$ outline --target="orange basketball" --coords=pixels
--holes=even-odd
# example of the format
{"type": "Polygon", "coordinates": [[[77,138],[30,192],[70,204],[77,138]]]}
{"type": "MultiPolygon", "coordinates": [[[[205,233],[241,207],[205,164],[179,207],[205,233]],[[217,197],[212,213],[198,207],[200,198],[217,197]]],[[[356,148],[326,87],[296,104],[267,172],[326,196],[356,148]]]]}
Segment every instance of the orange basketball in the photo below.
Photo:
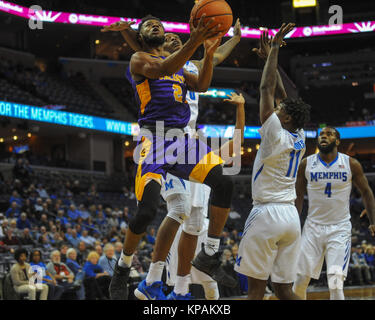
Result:
{"type": "Polygon", "coordinates": [[[193,22],[194,27],[196,27],[199,21],[202,14],[206,13],[205,22],[211,18],[216,18],[212,25],[222,24],[218,32],[222,32],[222,36],[226,34],[232,25],[233,21],[233,16],[231,8],[227,2],[223,0],[200,0],[196,2],[196,3],[191,12],[191,15],[193,22]]]}

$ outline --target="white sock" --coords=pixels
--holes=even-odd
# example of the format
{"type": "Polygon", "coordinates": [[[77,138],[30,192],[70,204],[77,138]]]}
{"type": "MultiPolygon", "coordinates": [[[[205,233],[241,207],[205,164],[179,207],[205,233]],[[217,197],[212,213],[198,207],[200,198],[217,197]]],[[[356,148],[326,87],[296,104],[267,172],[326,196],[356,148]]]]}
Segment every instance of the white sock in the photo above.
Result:
{"type": "Polygon", "coordinates": [[[155,282],[160,281],[161,281],[163,271],[165,263],[166,262],[161,261],[157,261],[159,262],[151,263],[150,266],[146,279],[146,282],[147,286],[148,286],[155,282]]]}
{"type": "Polygon", "coordinates": [[[187,276],[177,276],[176,278],[176,282],[174,287],[174,291],[176,294],[185,295],[189,293],[189,285],[190,275],[185,275],[187,276]]]}
{"type": "Polygon", "coordinates": [[[330,295],[330,300],[345,300],[344,292],[343,289],[329,289],[330,295]]]}
{"type": "Polygon", "coordinates": [[[207,255],[212,256],[217,252],[219,251],[220,242],[220,238],[216,238],[208,237],[207,238],[206,242],[204,246],[204,250],[207,255]]]}
{"type": "Polygon", "coordinates": [[[130,268],[132,263],[133,258],[133,254],[129,256],[124,254],[124,253],[122,250],[120,258],[118,262],[119,266],[122,267],[126,268],[130,268]]]}

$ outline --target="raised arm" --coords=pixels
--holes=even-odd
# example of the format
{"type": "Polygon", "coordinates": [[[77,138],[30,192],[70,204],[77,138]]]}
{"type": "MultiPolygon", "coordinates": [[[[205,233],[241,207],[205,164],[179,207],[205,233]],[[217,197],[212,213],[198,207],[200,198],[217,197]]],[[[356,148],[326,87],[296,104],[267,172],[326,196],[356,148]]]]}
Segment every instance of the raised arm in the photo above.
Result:
{"type": "Polygon", "coordinates": [[[306,167],[307,163],[307,159],[306,158],[302,160],[298,170],[297,178],[295,188],[297,197],[295,201],[295,205],[299,214],[301,215],[303,207],[304,197],[307,191],[307,182],[305,174],[306,167]]]}
{"type": "Polygon", "coordinates": [[[206,92],[211,84],[213,72],[213,57],[216,49],[220,41],[219,39],[216,39],[210,46],[205,49],[205,56],[203,60],[203,65],[198,75],[191,73],[184,69],[184,74],[188,88],[195,92],[206,92]]]}
{"type": "MultiPolygon", "coordinates": [[[[271,50],[271,39],[269,38],[268,29],[267,31],[263,31],[260,38],[260,47],[258,48],[253,48],[252,51],[256,53],[265,63],[271,50]]],[[[287,98],[287,93],[284,86],[282,79],[278,70],[276,70],[276,78],[275,99],[277,103],[277,104],[284,99],[287,98]]],[[[286,44],[283,40],[282,45],[286,44]]],[[[278,68],[280,68],[281,69],[279,65],[278,68]]]]}
{"type": "Polygon", "coordinates": [[[200,45],[207,39],[217,36],[217,29],[221,27],[218,25],[211,27],[213,21],[212,17],[207,23],[204,23],[204,19],[205,15],[203,14],[196,29],[193,27],[191,22],[191,32],[189,40],[184,44],[182,48],[165,59],[157,59],[153,58],[148,54],[144,52],[136,52],[132,57],[130,63],[130,71],[132,75],[153,79],[157,79],[163,76],[168,76],[174,74],[183,67],[186,62],[193,54],[200,45]]]}
{"type": "Polygon", "coordinates": [[[229,159],[225,159],[226,154],[230,157],[232,157],[234,149],[234,143],[239,143],[240,141],[242,147],[244,140],[245,115],[244,105],[245,107],[245,100],[242,94],[232,93],[229,97],[229,99],[224,99],[224,101],[236,106],[236,121],[234,133],[233,138],[225,143],[220,149],[215,151],[220,157],[223,157],[224,162],[228,162],[229,159]],[[228,148],[228,152],[223,151],[228,148]]]}
{"type": "Polygon", "coordinates": [[[375,201],[373,193],[370,187],[367,179],[364,174],[363,169],[360,163],[355,158],[350,158],[350,165],[352,173],[352,179],[353,183],[361,193],[362,198],[364,206],[365,207],[370,224],[369,229],[372,235],[375,236],[375,201]]]}
{"type": "Polygon", "coordinates": [[[112,24],[108,26],[104,26],[101,30],[101,32],[110,32],[108,31],[120,32],[123,37],[125,41],[135,52],[140,51],[143,49],[138,41],[138,33],[130,27],[136,22],[132,22],[120,21],[112,24]]]}
{"type": "Polygon", "coordinates": [[[266,62],[263,72],[260,87],[260,120],[262,124],[271,116],[274,111],[274,107],[275,93],[277,77],[276,70],[277,72],[278,57],[279,49],[281,45],[286,34],[290,32],[294,28],[294,24],[290,23],[287,25],[283,24],[278,32],[272,40],[271,45],[271,49],[266,62]]]}
{"type": "MultiPolygon", "coordinates": [[[[232,38],[224,43],[224,44],[218,47],[215,52],[213,58],[213,65],[214,67],[218,65],[224,61],[231,53],[240,41],[241,39],[241,30],[240,21],[241,20],[237,19],[234,29],[234,34],[232,38]]],[[[198,60],[191,61],[199,68],[197,69],[201,69],[203,65],[204,59],[197,61],[198,60]]],[[[205,41],[205,46],[210,45],[210,40],[205,41]]]]}

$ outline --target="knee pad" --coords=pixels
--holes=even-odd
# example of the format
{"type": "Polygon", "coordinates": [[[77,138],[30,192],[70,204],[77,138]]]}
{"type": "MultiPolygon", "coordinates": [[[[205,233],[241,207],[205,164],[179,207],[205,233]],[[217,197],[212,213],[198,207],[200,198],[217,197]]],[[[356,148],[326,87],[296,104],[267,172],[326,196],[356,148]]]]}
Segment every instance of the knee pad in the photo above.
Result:
{"type": "Polygon", "coordinates": [[[201,283],[204,289],[205,295],[206,300],[218,300],[220,296],[219,293],[217,282],[213,281],[205,281],[201,283]]]}
{"type": "Polygon", "coordinates": [[[141,234],[146,232],[148,226],[152,222],[156,215],[159,204],[160,194],[160,190],[161,186],[155,181],[150,181],[145,188],[142,200],[138,202],[138,210],[135,216],[130,220],[129,224],[129,228],[133,233],[137,234],[141,234]]]}
{"type": "Polygon", "coordinates": [[[167,206],[168,212],[167,216],[173,219],[181,224],[186,219],[189,217],[191,210],[191,200],[188,194],[175,194],[170,196],[169,196],[167,200],[167,206]]]}
{"type": "Polygon", "coordinates": [[[205,217],[203,214],[204,208],[192,207],[190,215],[190,217],[184,221],[183,227],[183,231],[188,234],[195,236],[199,236],[202,232],[204,228],[204,223],[205,217]]]}
{"type": "Polygon", "coordinates": [[[218,207],[223,208],[230,208],[231,204],[234,185],[233,181],[231,177],[227,175],[223,175],[223,169],[220,165],[213,168],[209,173],[206,178],[204,182],[207,185],[211,187],[211,204],[218,207]]]}
{"type": "Polygon", "coordinates": [[[333,290],[343,290],[343,285],[345,278],[345,277],[341,271],[341,267],[337,272],[330,274],[327,275],[328,285],[330,292],[333,290]]]}

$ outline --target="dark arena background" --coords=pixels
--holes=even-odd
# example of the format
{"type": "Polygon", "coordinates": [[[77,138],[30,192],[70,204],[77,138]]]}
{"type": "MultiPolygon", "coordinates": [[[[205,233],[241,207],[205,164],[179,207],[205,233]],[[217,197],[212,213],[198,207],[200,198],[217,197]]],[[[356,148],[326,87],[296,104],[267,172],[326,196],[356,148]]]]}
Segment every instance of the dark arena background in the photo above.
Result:
{"type": "MultiPolygon", "coordinates": [[[[15,263],[15,251],[21,247],[27,250],[29,263],[31,254],[41,254],[41,261],[48,267],[54,254],[59,256],[64,263],[74,248],[77,254],[75,267],[79,270],[94,252],[103,257],[114,248],[114,257],[119,258],[129,221],[137,209],[134,187],[136,173],[133,152],[136,144],[138,109],[132,88],[125,76],[133,52],[118,32],[101,32],[102,27],[122,19],[135,21],[137,26],[142,17],[151,14],[161,19],[167,32],[177,32],[184,43],[189,37],[188,21],[194,0],[156,1],[135,0],[117,1],[64,0],[0,1],[0,297],[4,300],[23,300],[29,297],[15,292],[10,270],[15,263]],[[39,5],[43,11],[28,11],[32,5],[39,5]]],[[[241,153],[241,172],[234,176],[235,188],[231,211],[220,241],[225,271],[239,280],[236,288],[219,287],[221,300],[246,300],[247,290],[246,278],[234,272],[238,247],[246,219],[252,207],[251,188],[253,162],[259,148],[259,88],[263,63],[251,49],[258,47],[261,28],[278,29],[283,22],[296,22],[296,32],[286,40],[287,45],[280,50],[279,63],[283,80],[289,90],[312,106],[310,122],[306,126],[306,156],[317,153],[316,140],[320,128],[329,125],[338,127],[342,138],[339,151],[354,157],[361,162],[371,187],[375,192],[375,8],[373,0],[341,1],[322,0],[310,1],[266,1],[228,0],[233,12],[234,21],[240,17],[242,32],[241,41],[226,60],[214,70],[212,84],[208,91],[200,96],[198,127],[212,140],[228,137],[235,122],[235,109],[222,101],[232,91],[241,92],[246,100],[246,119],[245,140],[241,153]],[[335,5],[341,6],[343,24],[329,24],[334,13],[328,10],[335,5]],[[306,2],[313,6],[297,7],[306,2]]],[[[350,199],[352,231],[352,245],[348,276],[344,285],[346,299],[375,299],[375,241],[368,229],[368,217],[359,218],[364,208],[360,193],[353,187],[350,199]]],[[[157,215],[136,251],[129,285],[130,299],[136,299],[131,293],[147,273],[158,228],[167,211],[165,202],[161,200],[157,215]]],[[[94,290],[90,281],[73,279],[60,284],[61,292],[49,292],[48,299],[72,300],[79,299],[108,299],[108,281],[98,281],[99,290],[94,290]]],[[[307,299],[329,300],[325,264],[319,280],[312,280],[308,289],[307,299]]],[[[204,299],[202,287],[192,284],[191,292],[195,299],[204,299]]],[[[270,284],[267,289],[266,299],[276,299],[270,284]]],[[[201,59],[204,50],[200,47],[192,59],[201,59]]],[[[305,205],[300,221],[302,227],[307,214],[305,205]]],[[[221,41],[226,42],[233,35],[231,30],[221,41]]]]}

